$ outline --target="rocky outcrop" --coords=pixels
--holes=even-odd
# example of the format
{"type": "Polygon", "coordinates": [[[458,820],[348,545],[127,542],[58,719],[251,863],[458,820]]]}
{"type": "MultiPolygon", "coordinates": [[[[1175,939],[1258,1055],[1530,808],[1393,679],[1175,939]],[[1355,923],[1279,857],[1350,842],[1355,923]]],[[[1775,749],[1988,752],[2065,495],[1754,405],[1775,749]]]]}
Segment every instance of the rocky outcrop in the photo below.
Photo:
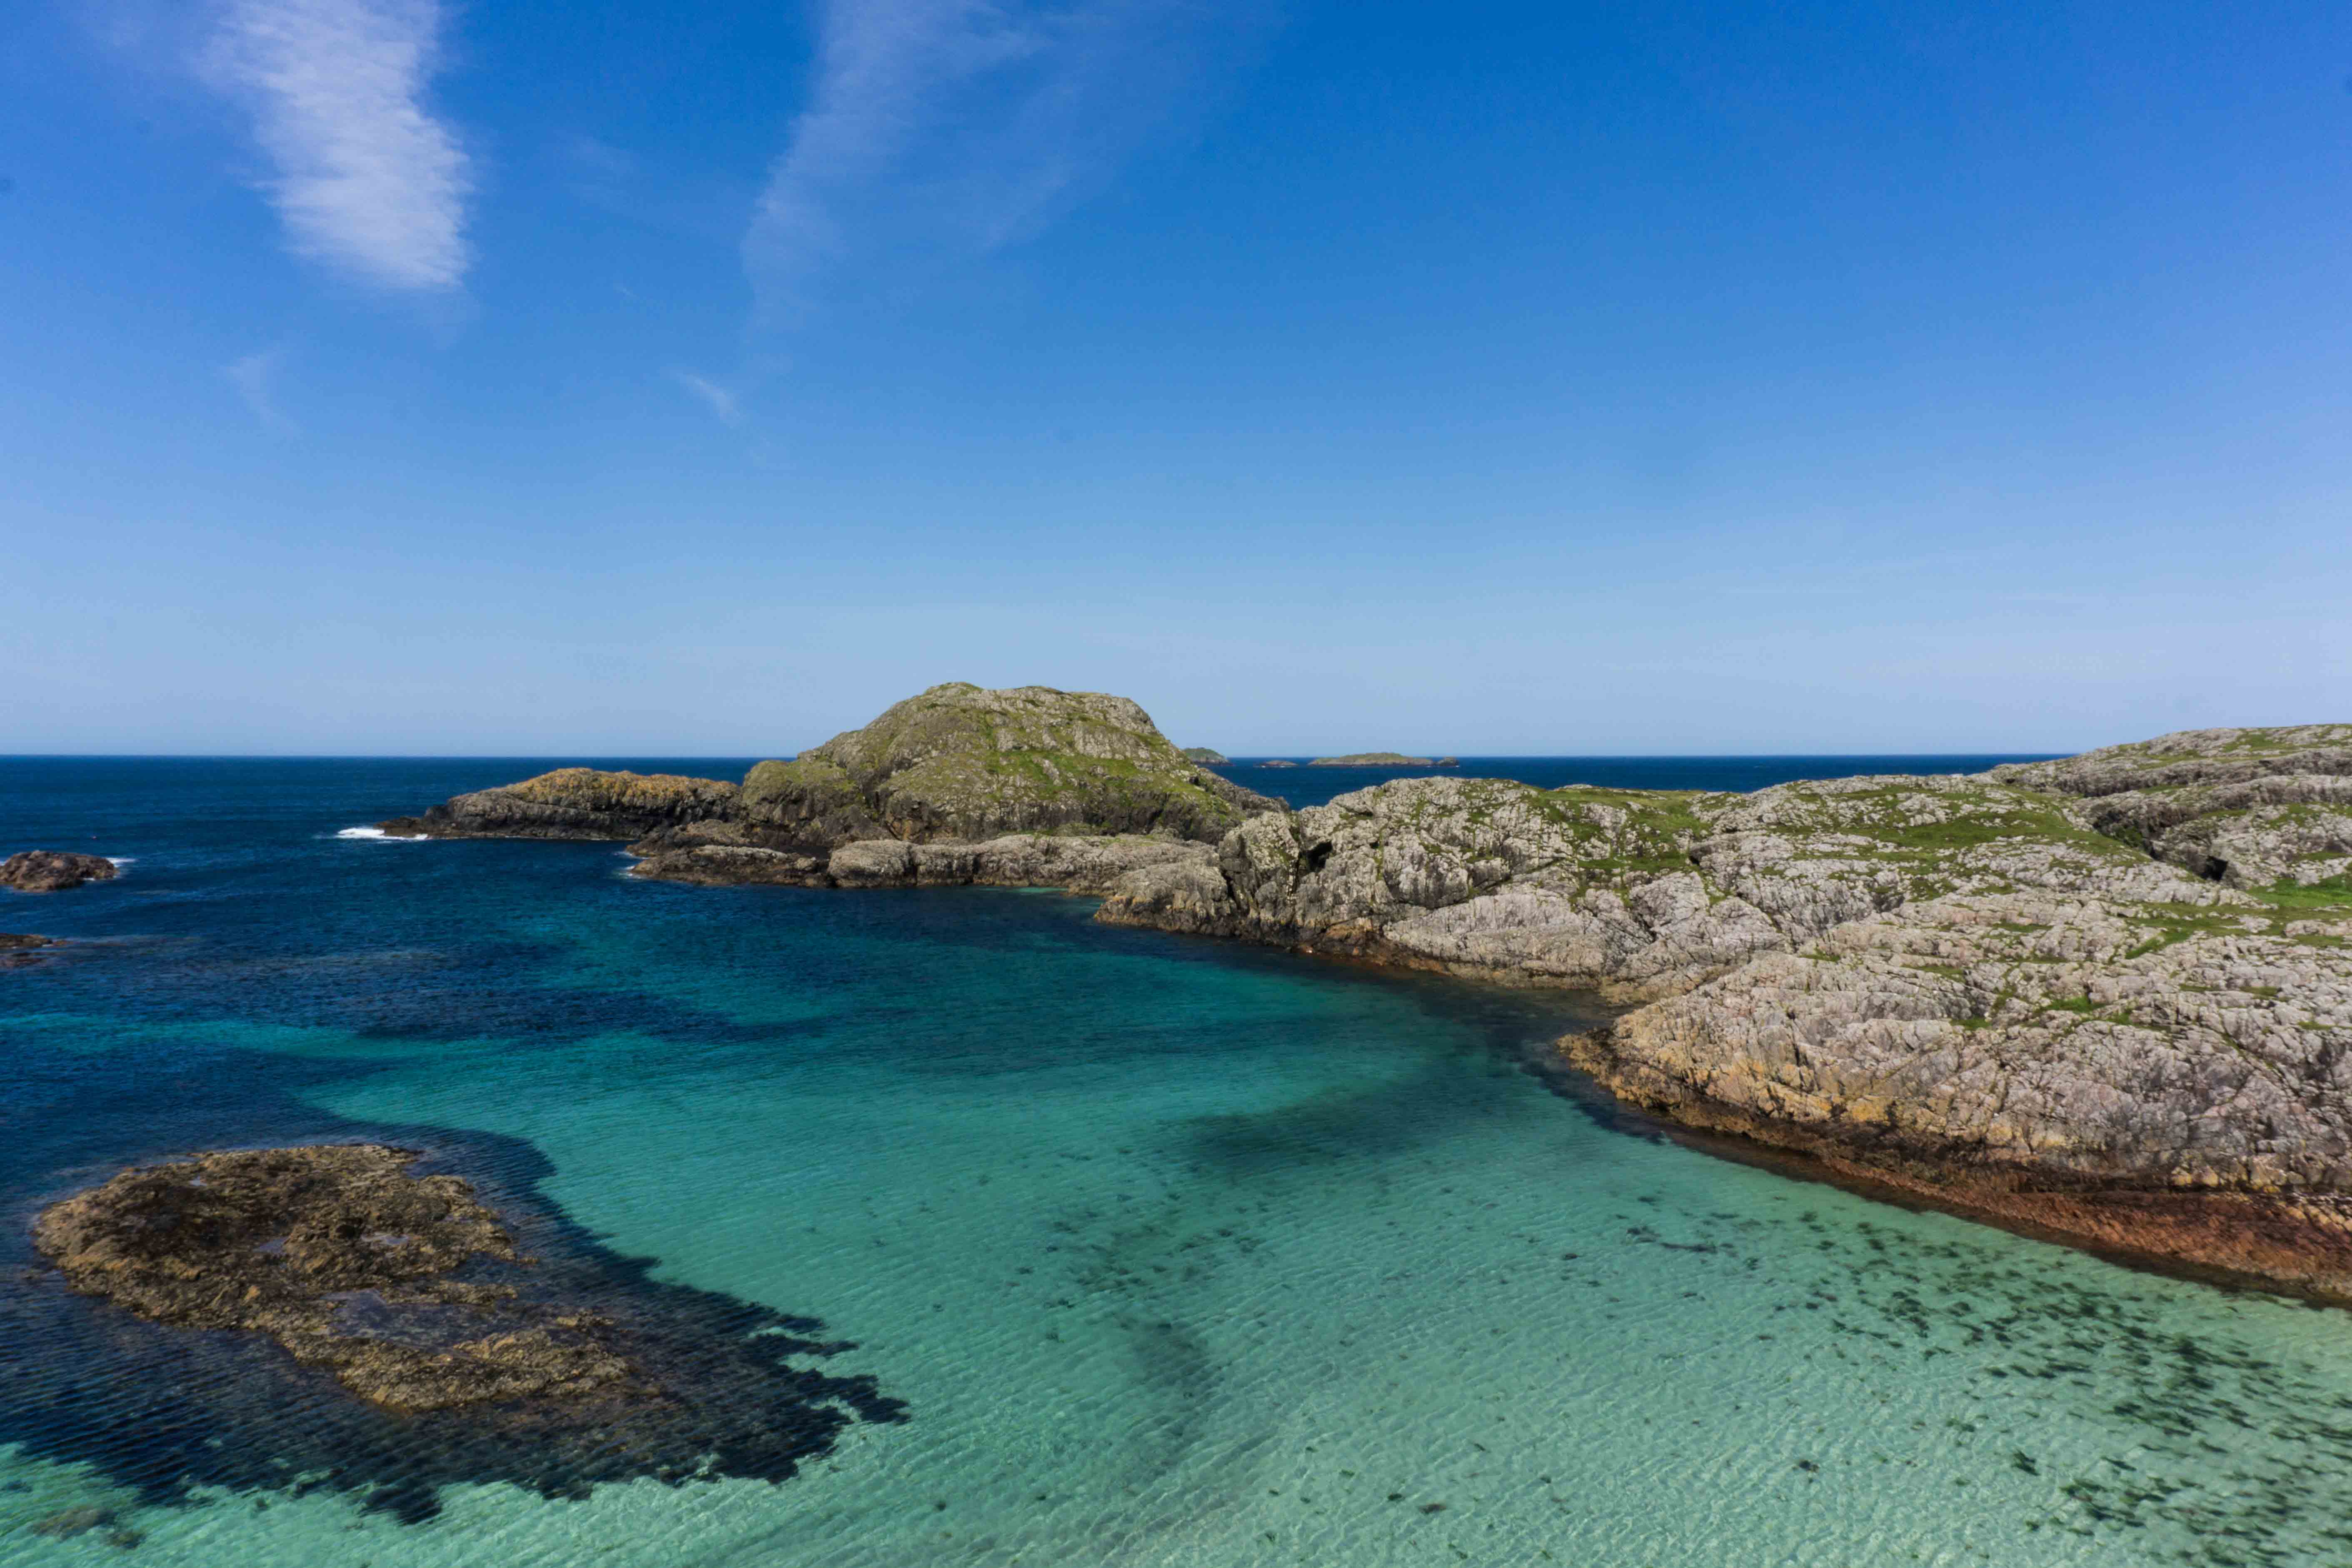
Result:
{"type": "Polygon", "coordinates": [[[571,768],[457,797],[424,814],[379,824],[385,833],[445,837],[512,837],[630,840],[646,877],[707,884],[876,885],[865,868],[887,862],[903,866],[902,884],[982,880],[1027,885],[1042,879],[1030,870],[1061,868],[1090,887],[1110,873],[1167,859],[1166,842],[1211,843],[1254,813],[1287,809],[1184,758],[1128,699],[1039,688],[990,690],[961,683],[939,686],[792,760],[759,763],[740,783],[571,768]],[[1094,849],[1049,850],[1027,846],[1037,836],[1097,842],[1094,849]],[[883,841],[940,851],[892,858],[863,847],[883,841]],[[1106,850],[1097,841],[1129,836],[1140,841],[1133,851],[1106,850]],[[836,854],[856,849],[838,876],[831,867],[836,854]]]}
{"type": "Polygon", "coordinates": [[[1228,765],[1232,760],[1211,747],[1187,747],[1181,749],[1180,754],[1190,761],[1205,765],[1228,765]]]}
{"type": "Polygon", "coordinates": [[[739,786],[715,780],[566,767],[514,784],[458,795],[417,816],[394,818],[377,825],[387,835],[451,838],[494,837],[603,840],[630,839],[689,822],[728,816],[736,810],[739,786]]]}
{"type": "Polygon", "coordinates": [[[1207,866],[1214,855],[1210,846],[1190,841],[1140,837],[1012,835],[977,843],[911,843],[896,839],[856,840],[823,856],[744,845],[709,844],[655,851],[631,869],[640,878],[709,885],[763,884],[842,888],[972,885],[1054,888],[1079,893],[1102,893],[1130,872],[1177,866],[1207,866]]]}
{"type": "Polygon", "coordinates": [[[2203,731],[2120,752],[1969,777],[1874,777],[1783,785],[1744,795],[1560,788],[1461,778],[1400,780],[1284,817],[1255,817],[1222,840],[1213,861],[1151,866],[1116,881],[1097,918],[1513,980],[1581,986],[1634,1008],[1609,1027],[1562,1043],[1565,1056],[1620,1095],[1675,1121],[1820,1156],[1840,1170],[1973,1212],[2118,1248],[2211,1265],[2352,1300],[2352,891],[2325,871],[2352,825],[2335,795],[2340,726],[2286,731],[2203,731]],[[2248,841],[2294,850],[2281,880],[2249,872],[2248,841]],[[2191,845],[2235,847],[2237,877],[2191,845]],[[2290,789],[2301,796],[2248,803],[2245,793],[2290,789]]]}
{"type": "Polygon", "coordinates": [[[1412,756],[1392,752],[1376,752],[1311,759],[1307,765],[1323,767],[1428,767],[1437,765],[1433,758],[1412,756]]]}
{"type": "Polygon", "coordinates": [[[2103,834],[2144,847],[2152,855],[2204,877],[2245,889],[2279,889],[2352,882],[2352,725],[2312,725],[2267,730],[2216,729],[2186,731],[2052,762],[1997,767],[1995,776],[2028,786],[2082,798],[2071,815],[2103,834]]]}
{"type": "Polygon", "coordinates": [[[520,1263],[511,1236],[457,1177],[409,1175],[414,1153],[376,1145],[327,1145],[215,1153],[130,1171],[43,1212],[35,1240],[76,1291],[102,1297],[148,1320],[181,1328],[254,1330],[270,1335],[299,1363],[329,1369],[352,1393],[386,1408],[416,1412],[480,1402],[574,1397],[631,1387],[637,1374],[595,1319],[535,1313],[513,1287],[470,1282],[457,1276],[477,1257],[520,1263]]]}
{"type": "Polygon", "coordinates": [[[0,862],[0,886],[31,893],[71,889],[90,881],[111,879],[119,874],[119,868],[112,861],[101,857],[68,852],[32,850],[16,853],[0,862]]]}
{"type": "Polygon", "coordinates": [[[0,953],[25,952],[55,945],[54,939],[36,934],[0,932],[0,953]]]}
{"type": "Polygon", "coordinates": [[[1279,759],[1272,759],[1258,764],[1263,767],[1272,769],[1284,769],[1294,768],[1300,765],[1294,761],[1279,759]]]}

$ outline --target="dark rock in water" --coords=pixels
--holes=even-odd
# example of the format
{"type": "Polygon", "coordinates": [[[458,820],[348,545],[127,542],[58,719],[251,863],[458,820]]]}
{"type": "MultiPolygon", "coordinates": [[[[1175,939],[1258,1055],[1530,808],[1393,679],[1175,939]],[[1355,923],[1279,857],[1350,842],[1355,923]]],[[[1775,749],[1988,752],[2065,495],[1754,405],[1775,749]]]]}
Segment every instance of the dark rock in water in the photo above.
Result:
{"type": "Polygon", "coordinates": [[[34,934],[0,932],[0,953],[37,949],[56,945],[55,939],[34,934]]]}
{"type": "Polygon", "coordinates": [[[538,1310],[513,1284],[459,1281],[455,1276],[477,1257],[520,1265],[512,1237],[455,1175],[409,1176],[414,1152],[365,1144],[212,1153],[129,1172],[42,1213],[35,1242],[77,1291],[107,1299],[152,1321],[181,1328],[257,1330],[273,1336],[298,1362],[327,1368],[352,1393],[393,1410],[425,1411],[489,1400],[578,1397],[602,1391],[643,1390],[644,1379],[611,1343],[600,1319],[538,1310]]]}
{"type": "Polygon", "coordinates": [[[97,1506],[81,1506],[62,1510],[38,1521],[30,1527],[33,1535],[53,1539],[66,1539],[83,1534],[110,1523],[114,1516],[110,1510],[97,1506]]]}
{"type": "Polygon", "coordinates": [[[1433,766],[1440,767],[1454,767],[1461,765],[1458,758],[1454,756],[1442,756],[1435,760],[1433,766]]]}
{"type": "Polygon", "coordinates": [[[68,852],[31,850],[17,853],[0,862],[0,885],[22,891],[39,892],[71,889],[92,880],[110,880],[119,875],[119,868],[103,857],[68,852]]]}
{"type": "Polygon", "coordinates": [[[805,1337],[822,1324],[645,1278],[648,1261],[616,1258],[594,1247],[528,1190],[488,1193],[418,1152],[370,1142],[212,1152],[130,1170],[41,1212],[33,1240],[57,1271],[0,1283],[0,1438],[65,1461],[89,1463],[154,1504],[185,1501],[193,1489],[330,1485],[411,1521],[434,1514],[442,1484],[507,1480],[552,1496],[583,1497],[597,1482],[738,1477],[783,1481],[853,1420],[900,1421],[905,1409],[866,1377],[833,1377],[784,1361],[853,1348],[805,1337]]]}
{"type": "Polygon", "coordinates": [[[386,834],[401,837],[628,839],[703,818],[727,816],[734,809],[738,787],[721,781],[570,767],[510,784],[459,795],[416,816],[397,817],[377,825],[386,834]]]}

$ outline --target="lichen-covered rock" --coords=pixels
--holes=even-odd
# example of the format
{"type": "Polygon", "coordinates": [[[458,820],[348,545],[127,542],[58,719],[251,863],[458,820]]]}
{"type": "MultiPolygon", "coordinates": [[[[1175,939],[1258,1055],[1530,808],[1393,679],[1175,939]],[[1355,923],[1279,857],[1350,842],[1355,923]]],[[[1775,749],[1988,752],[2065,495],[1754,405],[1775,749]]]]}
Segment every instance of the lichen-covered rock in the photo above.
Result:
{"type": "Polygon", "coordinates": [[[102,857],[69,852],[30,850],[14,854],[0,863],[0,886],[28,892],[68,890],[89,881],[111,879],[119,874],[119,868],[110,860],[102,857]]]}
{"type": "Polygon", "coordinates": [[[2071,813],[2084,825],[2204,877],[2249,889],[2346,886],[2352,874],[2352,725],[2310,725],[2283,728],[2196,730],[2049,763],[2011,765],[1994,770],[1996,777],[2081,797],[2071,813]]]}
{"type": "Polygon", "coordinates": [[[627,840],[695,820],[731,816],[736,808],[738,786],[725,782],[681,776],[566,767],[514,784],[462,795],[429,809],[420,817],[398,817],[378,825],[384,832],[407,837],[627,840]]]}
{"type": "Polygon", "coordinates": [[[1640,1007],[1562,1050],[1617,1093],[1680,1121],[1800,1150],[1952,1205],[2104,1244],[2239,1270],[2352,1298],[2352,895],[2333,869],[2352,848],[2331,809],[2343,775],[2317,772],[2314,746],[2231,745],[2202,732],[2186,765],[2238,772],[2083,798],[2026,785],[2021,777],[2100,784],[2183,765],[2171,751],[2130,769],[1861,778],[1786,784],[1744,795],[1567,789],[1458,778],[1398,781],[1293,815],[1253,817],[1219,843],[1214,864],[1150,867],[1116,881],[1098,918],[1517,980],[1573,984],[1640,1007]],[[2102,832],[2120,802],[2147,831],[2102,832]],[[2257,870],[2224,879],[2220,860],[2257,870]]]}
{"type": "Polygon", "coordinates": [[[887,838],[856,841],[820,856],[746,847],[707,845],[654,852],[631,869],[640,878],[714,885],[754,883],[845,888],[969,885],[1055,888],[1074,892],[1100,893],[1121,877],[1145,868],[1209,864],[1213,853],[1209,846],[1183,840],[1128,836],[1012,835],[977,843],[915,843],[887,838]]]}

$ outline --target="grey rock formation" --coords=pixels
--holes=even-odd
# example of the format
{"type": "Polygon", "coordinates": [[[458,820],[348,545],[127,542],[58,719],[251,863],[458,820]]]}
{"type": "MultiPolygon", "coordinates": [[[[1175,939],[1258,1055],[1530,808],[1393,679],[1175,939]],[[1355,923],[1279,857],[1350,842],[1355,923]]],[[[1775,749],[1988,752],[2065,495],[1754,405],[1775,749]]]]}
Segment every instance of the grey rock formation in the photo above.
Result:
{"type": "Polygon", "coordinates": [[[111,879],[119,874],[119,868],[106,858],[69,852],[30,850],[14,854],[0,863],[0,886],[28,892],[42,892],[70,889],[93,880],[111,879]]]}
{"type": "Polygon", "coordinates": [[[1120,878],[1138,870],[1180,865],[1207,866],[1214,851],[1207,845],[1180,839],[1130,836],[1010,835],[982,842],[913,843],[889,838],[854,841],[822,856],[751,847],[704,845],[651,853],[631,869],[639,878],[710,885],[757,883],[838,888],[974,885],[1056,888],[1075,892],[1101,893],[1120,878]]]}
{"type": "Polygon", "coordinates": [[[1798,1150],[1953,1206],[2116,1247],[2238,1270],[2352,1299],[2352,892],[2331,868],[2352,846],[2337,726],[2288,731],[2210,731],[1979,777],[1876,777],[1783,785],[1745,795],[1557,789],[1454,777],[1397,781],[1284,817],[1257,816],[1224,837],[1212,862],[1151,866],[1116,880],[1097,918],[1507,979],[1581,986],[1636,1007],[1609,1027],[1563,1043],[1563,1054],[1621,1095],[1679,1121],[1798,1150]]]}
{"type": "Polygon", "coordinates": [[[2030,787],[2083,797],[2073,816],[2101,833],[2145,847],[2152,855],[2203,876],[2247,889],[2341,883],[2352,873],[2352,725],[2313,725],[2268,730],[2219,729],[2186,731],[2047,763],[1995,768],[1994,775],[2030,787]]]}

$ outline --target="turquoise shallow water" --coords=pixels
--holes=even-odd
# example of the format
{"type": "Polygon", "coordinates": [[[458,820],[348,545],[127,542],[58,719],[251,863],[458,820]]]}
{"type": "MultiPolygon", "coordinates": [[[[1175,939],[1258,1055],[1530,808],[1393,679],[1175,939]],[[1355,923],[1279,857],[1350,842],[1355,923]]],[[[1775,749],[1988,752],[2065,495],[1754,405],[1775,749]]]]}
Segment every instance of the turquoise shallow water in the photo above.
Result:
{"type": "MultiPolygon", "coordinates": [[[[1573,998],[1449,984],[1091,924],[1087,902],[1044,892],[705,890],[628,882],[609,846],[366,843],[333,832],[483,780],[484,763],[0,763],[5,839],[132,856],[122,880],[65,896],[0,900],[0,926],[93,939],[59,961],[0,973],[0,1187],[11,1228],[0,1266],[19,1276],[31,1210],[127,1160],[215,1144],[371,1134],[530,1165],[543,1196],[656,1280],[824,1321],[832,1374],[870,1374],[908,1419],[856,1423],[789,1480],[636,1481],[557,1500],[508,1482],[445,1486],[434,1517],[405,1523],[327,1476],[163,1498],[69,1416],[116,1408],[102,1375],[37,1345],[1,1347],[0,1563],[239,1564],[2308,1564],[2352,1561],[2352,1319],[2134,1271],[1952,1218],[1895,1209],[1648,1138],[1527,1071],[1527,1049],[1590,1016],[1573,998]],[[33,1528],[75,1507],[110,1510],[107,1527],[58,1539],[33,1528]]],[[[194,1440],[267,1447],[271,1431],[231,1422],[194,1440]]]]}

